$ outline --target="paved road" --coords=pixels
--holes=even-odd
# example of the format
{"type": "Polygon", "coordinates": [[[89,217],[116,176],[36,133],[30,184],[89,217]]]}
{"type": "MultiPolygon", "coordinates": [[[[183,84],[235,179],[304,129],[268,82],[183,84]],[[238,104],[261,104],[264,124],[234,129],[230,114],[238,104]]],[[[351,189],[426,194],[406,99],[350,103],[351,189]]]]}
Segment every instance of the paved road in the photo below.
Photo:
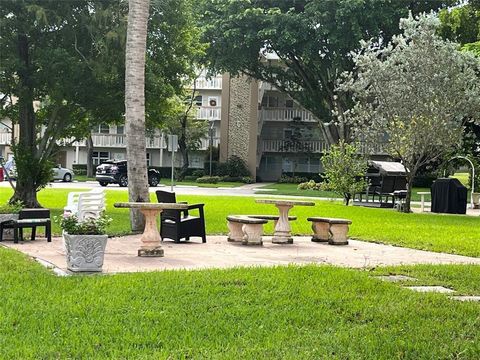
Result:
{"type": "MultiPolygon", "coordinates": [[[[185,195],[202,195],[233,196],[263,196],[260,194],[255,194],[255,191],[260,187],[267,185],[265,182],[260,184],[249,184],[238,187],[230,188],[225,188],[221,187],[217,188],[211,188],[192,186],[187,186],[181,185],[172,187],[175,193],[185,195]]],[[[85,189],[102,188],[96,181],[78,182],[74,181],[69,183],[61,182],[52,182],[46,188],[71,189],[85,189]]],[[[149,191],[154,192],[157,190],[163,190],[170,191],[170,186],[160,184],[158,187],[150,187],[149,191]]],[[[114,184],[113,184],[103,188],[109,190],[125,191],[126,189],[114,184]]],[[[9,182],[0,182],[0,188],[5,188],[10,187],[9,182]]]]}

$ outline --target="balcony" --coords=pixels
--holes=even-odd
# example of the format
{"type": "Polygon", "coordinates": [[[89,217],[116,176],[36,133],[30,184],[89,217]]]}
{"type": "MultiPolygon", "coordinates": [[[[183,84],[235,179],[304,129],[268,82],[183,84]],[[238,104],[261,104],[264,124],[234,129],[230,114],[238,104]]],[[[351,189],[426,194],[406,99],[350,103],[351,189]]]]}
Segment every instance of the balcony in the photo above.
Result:
{"type": "MultiPolygon", "coordinates": [[[[92,135],[93,147],[122,148],[126,148],[126,134],[100,134],[96,133],[92,135]]],[[[146,137],[146,144],[147,148],[153,148],[158,149],[167,147],[165,140],[162,142],[162,137],[157,135],[152,137],[146,137]]],[[[86,142],[87,141],[84,140],[70,144],[73,146],[86,146],[86,142]]],[[[67,139],[60,144],[66,146],[71,140],[67,139]]]]}
{"type": "Polygon", "coordinates": [[[263,107],[260,111],[260,121],[293,121],[294,118],[298,118],[302,121],[307,122],[317,122],[313,114],[306,110],[301,109],[289,108],[272,108],[268,109],[263,107]]]}
{"type": "Polygon", "coordinates": [[[204,76],[200,76],[200,77],[196,79],[195,84],[197,86],[195,86],[197,90],[221,90],[222,88],[222,77],[220,76],[215,77],[211,78],[207,78],[204,76]]]}
{"type": "MultiPolygon", "coordinates": [[[[209,139],[201,139],[201,144],[198,150],[208,150],[209,144],[210,143],[209,139]]],[[[213,145],[214,147],[218,147],[220,142],[220,138],[218,137],[214,137],[213,140],[213,145]]]]}
{"type": "Polygon", "coordinates": [[[197,112],[196,118],[199,119],[212,121],[215,120],[220,120],[221,118],[221,107],[206,107],[200,106],[202,107],[198,107],[197,112]]]}
{"type": "Polygon", "coordinates": [[[329,149],[328,145],[325,141],[317,140],[302,141],[297,144],[294,144],[293,146],[284,140],[262,140],[262,146],[263,152],[275,152],[288,153],[303,152],[308,149],[308,152],[315,153],[325,153],[329,149]]]}
{"type": "Polygon", "coordinates": [[[11,143],[12,138],[12,134],[9,132],[2,132],[4,131],[0,132],[0,145],[10,145],[11,143]]]}

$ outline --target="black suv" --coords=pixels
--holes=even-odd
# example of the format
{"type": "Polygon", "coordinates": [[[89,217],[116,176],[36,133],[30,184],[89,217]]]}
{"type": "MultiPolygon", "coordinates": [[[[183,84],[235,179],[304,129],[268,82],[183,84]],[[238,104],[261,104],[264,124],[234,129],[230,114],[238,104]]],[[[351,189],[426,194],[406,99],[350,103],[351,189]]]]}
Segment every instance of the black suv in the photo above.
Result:
{"type": "MultiPolygon", "coordinates": [[[[109,160],[99,165],[96,169],[96,179],[101,186],[106,186],[110,183],[114,183],[118,184],[122,187],[128,186],[127,165],[127,160],[109,160]]],[[[149,185],[154,187],[158,185],[160,181],[160,174],[157,170],[153,169],[148,169],[148,181],[149,185]]]]}

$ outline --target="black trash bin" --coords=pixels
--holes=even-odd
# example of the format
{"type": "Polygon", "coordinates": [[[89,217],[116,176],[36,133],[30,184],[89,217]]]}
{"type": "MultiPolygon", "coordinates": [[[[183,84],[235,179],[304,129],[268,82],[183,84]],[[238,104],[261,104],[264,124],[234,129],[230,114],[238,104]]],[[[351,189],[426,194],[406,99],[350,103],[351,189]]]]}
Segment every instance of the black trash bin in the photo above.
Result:
{"type": "Polygon", "coordinates": [[[431,190],[431,196],[432,202],[431,207],[431,211],[437,213],[466,214],[467,202],[467,188],[461,184],[459,180],[455,178],[441,178],[434,181],[431,190]]]}

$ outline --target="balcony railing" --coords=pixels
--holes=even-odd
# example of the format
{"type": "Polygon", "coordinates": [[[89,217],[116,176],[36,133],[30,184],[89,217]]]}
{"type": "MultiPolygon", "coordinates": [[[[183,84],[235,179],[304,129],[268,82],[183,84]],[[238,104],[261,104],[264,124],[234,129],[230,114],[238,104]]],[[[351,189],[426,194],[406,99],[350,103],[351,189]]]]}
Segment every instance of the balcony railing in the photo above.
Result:
{"type": "MultiPolygon", "coordinates": [[[[199,150],[207,150],[209,146],[210,142],[210,140],[208,139],[201,139],[201,144],[199,148],[199,150]]],[[[220,142],[220,138],[216,137],[214,137],[213,140],[213,145],[214,147],[218,147],[220,142]]]]}
{"type": "MultiPolygon", "coordinates": [[[[126,147],[126,134],[92,134],[93,147],[103,147],[122,148],[126,147]]],[[[167,147],[165,139],[162,140],[161,136],[156,135],[152,137],[146,137],[146,144],[147,148],[154,148],[158,149],[167,147]]],[[[65,139],[59,144],[64,145],[70,144],[73,146],[86,146],[86,141],[84,140],[71,144],[72,139],[65,139]]]]}
{"type": "Polygon", "coordinates": [[[221,118],[221,108],[219,107],[198,107],[197,112],[197,114],[196,119],[213,120],[220,120],[221,118]]]}
{"type": "Polygon", "coordinates": [[[222,77],[219,76],[211,78],[207,78],[203,76],[202,76],[198,78],[197,77],[195,84],[196,84],[196,88],[197,90],[208,89],[214,89],[221,90],[222,88],[222,77]]]}
{"type": "Polygon", "coordinates": [[[309,122],[315,122],[317,121],[313,115],[309,111],[301,109],[287,108],[276,108],[268,109],[264,108],[260,110],[260,121],[293,121],[294,118],[298,118],[302,121],[309,122]]]}
{"type": "Polygon", "coordinates": [[[9,132],[0,132],[0,145],[10,145],[11,143],[12,138],[12,134],[9,132]]]}
{"type": "Polygon", "coordinates": [[[325,141],[317,140],[301,141],[297,143],[293,143],[282,140],[262,140],[262,146],[263,152],[303,152],[320,153],[324,153],[328,150],[329,146],[325,141]]]}

